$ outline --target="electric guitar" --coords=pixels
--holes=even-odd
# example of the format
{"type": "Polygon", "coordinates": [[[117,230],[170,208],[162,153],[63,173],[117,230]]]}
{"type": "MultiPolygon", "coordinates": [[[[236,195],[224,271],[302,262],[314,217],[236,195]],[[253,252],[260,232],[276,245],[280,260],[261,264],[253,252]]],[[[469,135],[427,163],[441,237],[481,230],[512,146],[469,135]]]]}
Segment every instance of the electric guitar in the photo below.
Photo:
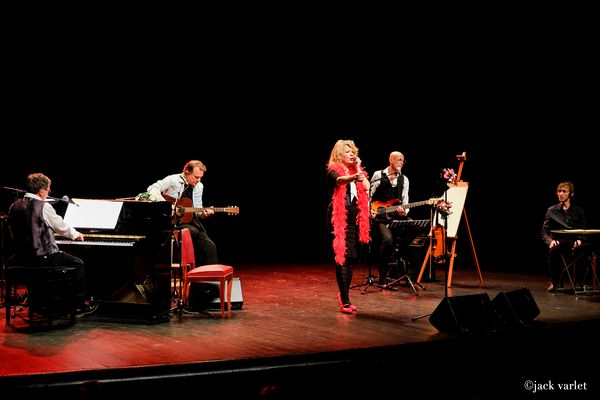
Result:
{"type": "Polygon", "coordinates": [[[183,223],[187,223],[191,221],[193,217],[193,213],[197,212],[201,212],[204,210],[211,209],[215,212],[221,212],[226,213],[230,215],[239,215],[239,207],[235,206],[225,207],[210,207],[206,208],[202,207],[193,207],[192,199],[186,198],[181,198],[175,202],[175,198],[174,198],[163,193],[162,196],[168,201],[175,204],[174,211],[176,216],[180,218],[179,220],[183,223]]]}
{"type": "Polygon", "coordinates": [[[376,213],[375,218],[389,217],[390,214],[396,213],[399,206],[405,209],[421,206],[428,205],[434,205],[441,199],[437,198],[432,198],[427,200],[404,204],[400,204],[400,199],[393,199],[386,202],[375,201],[371,203],[371,208],[372,212],[376,213]]]}

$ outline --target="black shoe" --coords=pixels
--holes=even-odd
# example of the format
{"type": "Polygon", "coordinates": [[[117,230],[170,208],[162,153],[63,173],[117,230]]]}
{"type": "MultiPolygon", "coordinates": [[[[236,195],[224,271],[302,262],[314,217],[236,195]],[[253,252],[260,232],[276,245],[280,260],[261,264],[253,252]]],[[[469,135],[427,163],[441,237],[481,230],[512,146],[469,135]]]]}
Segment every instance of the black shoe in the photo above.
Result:
{"type": "Polygon", "coordinates": [[[384,290],[397,291],[398,289],[392,286],[385,284],[379,284],[377,285],[379,289],[384,290]]]}
{"type": "Polygon", "coordinates": [[[78,318],[87,315],[91,314],[97,310],[98,309],[98,305],[99,304],[95,303],[91,305],[86,304],[76,309],[76,315],[78,318]]]}

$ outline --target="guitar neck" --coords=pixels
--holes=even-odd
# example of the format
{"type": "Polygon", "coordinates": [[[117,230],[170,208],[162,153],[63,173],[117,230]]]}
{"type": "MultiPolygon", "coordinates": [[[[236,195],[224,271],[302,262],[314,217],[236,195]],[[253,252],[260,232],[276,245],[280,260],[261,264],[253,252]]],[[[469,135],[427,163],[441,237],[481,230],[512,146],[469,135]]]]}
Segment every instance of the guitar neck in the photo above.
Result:
{"type": "Polygon", "coordinates": [[[426,200],[422,201],[398,205],[390,206],[385,207],[385,213],[388,214],[396,212],[397,208],[397,207],[401,207],[405,209],[407,209],[420,206],[432,204],[432,200],[430,199],[431,200],[426,200]]]}
{"type": "Polygon", "coordinates": [[[402,207],[406,209],[406,208],[410,208],[420,206],[426,205],[431,203],[431,201],[429,200],[424,200],[426,201],[422,201],[400,205],[402,207]]]}
{"type": "MultiPolygon", "coordinates": [[[[204,210],[208,209],[210,208],[206,208],[186,207],[181,207],[184,211],[185,212],[201,212],[204,210]]],[[[215,212],[231,212],[225,207],[213,207],[209,209],[211,209],[215,212]]]]}

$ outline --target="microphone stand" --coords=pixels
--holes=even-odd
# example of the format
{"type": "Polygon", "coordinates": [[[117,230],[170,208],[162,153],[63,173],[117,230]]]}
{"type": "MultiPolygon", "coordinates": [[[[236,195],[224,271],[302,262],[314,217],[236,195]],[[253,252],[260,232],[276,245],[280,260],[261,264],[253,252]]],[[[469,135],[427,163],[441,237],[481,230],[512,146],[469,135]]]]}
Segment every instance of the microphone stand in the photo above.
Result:
{"type": "Polygon", "coordinates": [[[6,283],[4,277],[4,268],[5,264],[4,255],[4,220],[9,217],[1,212],[0,213],[0,307],[5,305],[4,298],[5,300],[5,287],[6,283]]]}
{"type": "Polygon", "coordinates": [[[350,286],[350,289],[353,289],[361,287],[365,287],[361,292],[362,295],[366,294],[371,286],[374,286],[374,280],[375,282],[374,276],[372,273],[372,260],[371,247],[371,243],[367,244],[363,244],[360,252],[359,260],[363,258],[362,256],[363,254],[364,246],[368,246],[368,253],[367,257],[368,259],[367,263],[368,267],[368,275],[364,284],[361,284],[350,286]]]}
{"type": "MultiPolygon", "coordinates": [[[[438,243],[437,245],[443,245],[443,254],[440,258],[442,263],[446,263],[451,256],[446,249],[446,236],[448,224],[448,220],[447,215],[444,219],[444,228],[443,243],[438,243]]],[[[448,298],[448,270],[446,269],[444,286],[445,288],[445,292],[444,299],[448,298]]],[[[411,319],[413,322],[419,319],[433,315],[432,312],[412,317],[411,319]]],[[[439,212],[436,212],[435,217],[437,224],[439,216],[439,212]]],[[[444,198],[447,203],[447,190],[444,194],[444,198]]],[[[433,207],[432,209],[432,227],[433,225],[433,207]]],[[[433,253],[430,257],[430,263],[433,258],[433,253]]],[[[432,240],[433,238],[433,231],[432,233],[432,240]]]]}
{"type": "Polygon", "coordinates": [[[171,300],[171,305],[175,299],[178,298],[177,304],[169,309],[169,312],[177,311],[180,318],[182,317],[184,307],[183,298],[183,272],[184,268],[182,262],[183,258],[182,249],[182,229],[180,217],[175,210],[174,213],[174,223],[172,235],[174,241],[176,245],[179,257],[179,264],[178,273],[173,275],[173,290],[171,300]],[[176,275],[179,275],[179,285],[177,285],[176,275]]]}
{"type": "MultiPolygon", "coordinates": [[[[51,196],[47,196],[47,200],[48,199],[52,201],[61,201],[79,206],[78,204],[72,201],[69,197],[65,195],[64,197],[59,198],[51,196]]],[[[27,193],[27,191],[25,190],[9,187],[4,186],[3,188],[7,190],[10,190],[16,192],[16,197],[20,193],[27,193]]]]}
{"type": "MultiPolygon", "coordinates": [[[[177,311],[180,318],[182,317],[184,308],[183,297],[183,280],[184,278],[183,273],[184,269],[183,262],[183,254],[182,250],[183,246],[182,230],[181,219],[182,215],[179,215],[177,211],[177,204],[188,185],[184,185],[183,189],[178,194],[176,199],[174,199],[173,207],[173,215],[174,221],[172,235],[172,239],[176,244],[178,253],[179,271],[178,273],[179,277],[179,286],[177,283],[175,274],[173,274],[173,289],[171,303],[177,298],[179,299],[174,307],[170,308],[169,312],[177,311]]],[[[173,259],[172,254],[171,257],[173,259]]]]}

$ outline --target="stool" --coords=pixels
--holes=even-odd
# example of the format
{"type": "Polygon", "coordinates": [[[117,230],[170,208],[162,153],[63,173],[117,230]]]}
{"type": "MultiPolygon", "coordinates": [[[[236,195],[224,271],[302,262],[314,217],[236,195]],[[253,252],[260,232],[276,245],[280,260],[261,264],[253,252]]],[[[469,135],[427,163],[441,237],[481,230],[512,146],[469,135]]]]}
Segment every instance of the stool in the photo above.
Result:
{"type": "Polygon", "coordinates": [[[211,264],[198,267],[188,272],[184,278],[184,302],[187,302],[188,286],[191,282],[206,281],[216,281],[220,282],[220,295],[221,315],[223,319],[225,317],[224,310],[224,302],[225,284],[227,281],[227,293],[228,317],[231,317],[231,297],[233,278],[233,267],[231,266],[220,264],[211,264]]]}
{"type": "Polygon", "coordinates": [[[28,310],[28,321],[31,326],[38,321],[34,319],[35,313],[41,313],[45,318],[49,328],[56,317],[67,316],[70,324],[74,323],[76,313],[75,288],[74,284],[75,278],[72,268],[64,267],[7,266],[5,270],[6,290],[5,299],[7,327],[11,325],[11,318],[16,317],[16,306],[26,306],[28,310]],[[18,285],[27,285],[27,296],[26,301],[16,302],[18,285]],[[15,310],[11,311],[12,306],[15,310]]]}

